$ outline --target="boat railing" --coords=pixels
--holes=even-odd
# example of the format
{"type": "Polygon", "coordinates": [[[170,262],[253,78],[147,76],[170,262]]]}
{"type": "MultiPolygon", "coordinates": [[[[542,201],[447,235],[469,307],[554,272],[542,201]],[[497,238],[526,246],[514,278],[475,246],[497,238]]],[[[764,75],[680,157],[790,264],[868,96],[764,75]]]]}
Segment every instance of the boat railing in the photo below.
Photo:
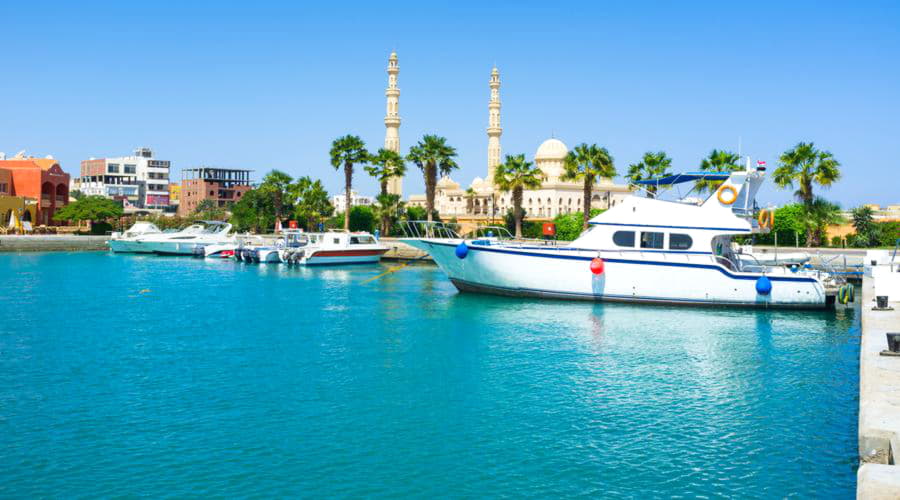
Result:
{"type": "Polygon", "coordinates": [[[406,237],[420,239],[424,238],[431,239],[459,239],[458,225],[444,222],[415,220],[417,221],[401,221],[400,224],[402,230],[406,237]]]}

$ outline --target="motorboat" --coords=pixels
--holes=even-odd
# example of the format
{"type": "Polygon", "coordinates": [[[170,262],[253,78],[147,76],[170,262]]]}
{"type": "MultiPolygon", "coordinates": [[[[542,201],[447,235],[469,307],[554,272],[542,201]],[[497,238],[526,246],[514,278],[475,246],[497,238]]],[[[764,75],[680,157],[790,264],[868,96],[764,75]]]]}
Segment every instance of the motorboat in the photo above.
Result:
{"type": "Polygon", "coordinates": [[[133,244],[137,252],[146,253],[153,253],[161,255],[194,255],[203,256],[205,247],[212,245],[235,244],[235,237],[229,234],[232,227],[230,223],[218,221],[199,221],[179,231],[170,233],[147,234],[134,239],[133,244]]]}
{"type": "Polygon", "coordinates": [[[206,245],[203,249],[204,257],[209,258],[219,258],[223,259],[234,258],[238,245],[235,243],[224,243],[222,244],[216,244],[206,245]]]}
{"type": "Polygon", "coordinates": [[[286,230],[284,234],[284,240],[280,252],[281,260],[289,264],[312,266],[319,265],[369,264],[379,262],[382,256],[388,251],[387,247],[379,243],[373,235],[367,232],[356,232],[332,231],[321,233],[306,233],[296,230],[286,230]]]}
{"type": "Polygon", "coordinates": [[[155,224],[144,221],[138,221],[127,230],[123,232],[113,232],[107,242],[113,252],[120,253],[151,253],[144,250],[142,246],[136,244],[137,240],[145,236],[161,234],[163,233],[155,224]]]}
{"type": "Polygon", "coordinates": [[[746,255],[738,256],[732,244],[735,237],[768,232],[773,224],[773,211],[758,208],[755,196],[764,181],[764,167],[751,167],[748,158],[746,169],[733,172],[690,172],[639,182],[645,185],[668,186],[700,180],[718,181],[722,184],[702,201],[671,200],[634,194],[589,221],[589,227],[575,240],[567,244],[541,240],[528,241],[497,238],[461,238],[449,224],[414,222],[404,224],[407,237],[402,241],[429,254],[459,290],[511,296],[686,305],[711,305],[755,307],[822,308],[833,304],[839,277],[815,269],[765,265],[746,255]]]}

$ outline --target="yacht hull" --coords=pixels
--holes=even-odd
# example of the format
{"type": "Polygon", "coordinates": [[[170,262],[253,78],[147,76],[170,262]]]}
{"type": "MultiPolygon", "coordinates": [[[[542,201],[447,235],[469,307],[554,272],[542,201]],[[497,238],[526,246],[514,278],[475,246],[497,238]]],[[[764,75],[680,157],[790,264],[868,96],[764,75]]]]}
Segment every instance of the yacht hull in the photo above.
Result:
{"type": "Polygon", "coordinates": [[[108,243],[112,252],[117,253],[153,253],[140,245],[140,242],[135,240],[110,240],[108,243]]]}
{"type": "Polygon", "coordinates": [[[330,250],[316,251],[301,263],[308,266],[313,265],[332,265],[355,264],[371,264],[378,263],[387,249],[374,249],[370,250],[330,250]]]}
{"type": "Polygon", "coordinates": [[[462,240],[409,239],[404,242],[429,253],[440,268],[445,271],[459,291],[512,296],[579,300],[715,306],[802,308],[806,309],[825,308],[827,303],[825,289],[819,280],[806,276],[768,276],[772,285],[771,293],[765,296],[757,292],[756,283],[761,274],[735,272],[712,262],[708,254],[668,254],[645,252],[625,253],[621,252],[601,253],[604,263],[604,273],[596,275],[591,272],[589,265],[598,252],[563,247],[491,246],[468,245],[468,254],[462,259],[456,256],[456,247],[462,240]]]}

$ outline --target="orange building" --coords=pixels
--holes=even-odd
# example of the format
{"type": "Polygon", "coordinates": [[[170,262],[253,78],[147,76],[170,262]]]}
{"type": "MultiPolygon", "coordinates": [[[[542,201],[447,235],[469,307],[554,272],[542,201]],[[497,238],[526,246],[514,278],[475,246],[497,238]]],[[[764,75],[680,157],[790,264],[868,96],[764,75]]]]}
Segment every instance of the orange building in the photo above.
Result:
{"type": "Polygon", "coordinates": [[[68,204],[70,176],[62,170],[57,161],[51,158],[15,157],[11,159],[0,160],[0,169],[9,173],[3,177],[8,180],[8,186],[5,186],[6,195],[38,200],[36,225],[60,225],[52,219],[56,209],[68,204]]]}

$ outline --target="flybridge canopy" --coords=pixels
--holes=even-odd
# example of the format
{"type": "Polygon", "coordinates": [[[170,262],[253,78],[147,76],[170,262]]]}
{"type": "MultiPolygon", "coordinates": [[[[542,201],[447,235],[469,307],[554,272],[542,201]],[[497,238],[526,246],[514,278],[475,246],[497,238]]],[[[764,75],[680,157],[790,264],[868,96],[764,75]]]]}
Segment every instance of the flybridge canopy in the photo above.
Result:
{"type": "Polygon", "coordinates": [[[723,181],[729,178],[732,172],[710,172],[700,171],[698,172],[689,172],[672,175],[656,179],[650,179],[637,181],[636,184],[643,185],[671,185],[700,180],[704,180],[723,181]]]}

